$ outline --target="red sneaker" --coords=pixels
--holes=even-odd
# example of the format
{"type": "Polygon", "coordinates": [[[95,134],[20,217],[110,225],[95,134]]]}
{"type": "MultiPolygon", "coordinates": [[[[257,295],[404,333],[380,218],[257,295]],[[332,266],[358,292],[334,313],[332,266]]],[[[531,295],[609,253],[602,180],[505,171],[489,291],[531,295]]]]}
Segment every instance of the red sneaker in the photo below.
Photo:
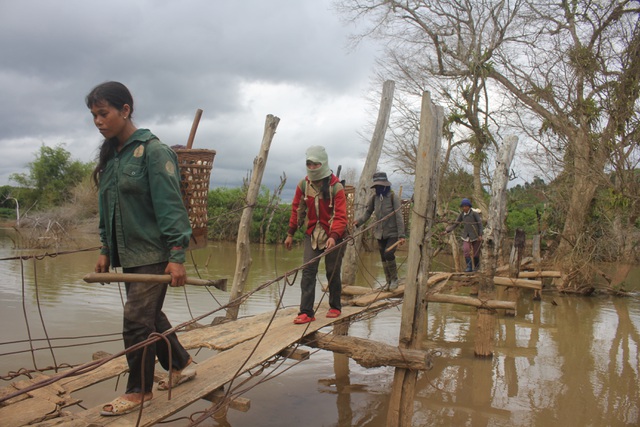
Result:
{"type": "Polygon", "coordinates": [[[336,318],[340,316],[341,312],[342,311],[333,308],[329,310],[326,315],[327,318],[336,318]]]}
{"type": "Polygon", "coordinates": [[[304,313],[299,315],[294,319],[293,323],[296,324],[305,324],[316,320],[315,317],[310,317],[306,314],[304,313]]]}

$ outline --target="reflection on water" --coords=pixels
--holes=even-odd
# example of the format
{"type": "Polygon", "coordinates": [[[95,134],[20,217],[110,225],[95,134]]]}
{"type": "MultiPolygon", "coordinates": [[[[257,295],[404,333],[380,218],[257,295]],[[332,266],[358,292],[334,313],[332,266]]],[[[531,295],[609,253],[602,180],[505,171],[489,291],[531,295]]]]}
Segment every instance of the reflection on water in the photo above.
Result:
{"type": "MultiPolygon", "coordinates": [[[[640,360],[640,304],[636,298],[584,298],[544,294],[542,302],[531,300],[531,295],[524,291],[515,317],[498,316],[496,351],[493,359],[476,359],[473,355],[475,309],[450,305],[430,303],[428,333],[423,348],[439,350],[433,369],[419,376],[414,425],[493,426],[630,426],[640,424],[639,368],[640,360]]],[[[80,363],[88,360],[93,352],[100,350],[112,352],[121,351],[122,294],[118,285],[85,284],[81,278],[93,269],[97,253],[80,253],[35,261],[0,261],[1,322],[0,371],[3,375],[20,368],[45,367],[57,363],[80,363]],[[7,354],[31,348],[25,340],[29,335],[35,340],[33,348],[47,348],[46,335],[57,348],[53,351],[7,354]],[[46,330],[41,326],[41,315],[46,324],[46,330]]],[[[250,390],[244,396],[252,400],[249,413],[229,411],[226,417],[203,424],[211,426],[384,426],[393,373],[393,368],[364,369],[344,356],[323,351],[312,351],[311,359],[300,364],[286,361],[287,371],[250,390]]],[[[228,301],[225,293],[212,288],[190,287],[170,290],[164,308],[174,325],[216,309],[228,301]]],[[[254,247],[249,284],[253,288],[301,264],[301,250],[283,251],[281,247],[254,247]]],[[[209,248],[195,252],[188,266],[189,273],[208,278],[233,277],[235,262],[235,245],[213,242],[209,248]]],[[[397,345],[401,309],[395,308],[349,326],[348,334],[397,345]]],[[[254,295],[241,309],[240,317],[275,309],[284,290],[283,306],[296,306],[299,301],[299,277],[293,287],[280,283],[254,295]]],[[[115,395],[116,379],[77,393],[88,407],[111,399],[115,395]]],[[[373,276],[381,280],[382,270],[375,254],[364,254],[359,260],[358,285],[369,286],[373,276]]],[[[0,258],[16,255],[10,240],[0,235],[0,258]]],[[[209,406],[204,400],[180,413],[185,416],[209,406]]],[[[218,312],[200,322],[207,323],[224,313],[218,312]]],[[[196,362],[210,354],[193,352],[196,362]]],[[[184,419],[170,425],[186,425],[184,419]]]]}

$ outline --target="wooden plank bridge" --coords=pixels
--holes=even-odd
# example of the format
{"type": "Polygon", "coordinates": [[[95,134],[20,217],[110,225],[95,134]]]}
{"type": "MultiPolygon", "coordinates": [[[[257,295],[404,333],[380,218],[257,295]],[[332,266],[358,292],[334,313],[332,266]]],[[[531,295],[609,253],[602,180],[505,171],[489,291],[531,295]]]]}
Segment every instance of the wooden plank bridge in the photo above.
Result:
{"type": "MultiPolygon", "coordinates": [[[[397,289],[387,292],[352,286],[343,287],[343,309],[341,317],[329,319],[323,316],[328,307],[325,303],[318,308],[319,315],[314,322],[304,325],[294,325],[292,320],[297,312],[297,307],[268,312],[216,325],[196,328],[180,334],[180,342],[188,349],[208,348],[220,352],[196,364],[197,374],[195,379],[172,390],[170,401],[167,391],[154,390],[154,397],[143,411],[139,426],[150,426],[168,418],[195,402],[204,399],[218,403],[223,407],[248,408],[247,399],[225,396],[221,389],[236,378],[248,373],[276,356],[304,359],[305,354],[296,348],[302,345],[344,353],[365,367],[381,366],[385,365],[417,370],[429,369],[431,362],[428,351],[405,349],[358,338],[335,335],[325,328],[339,324],[346,324],[399,304],[404,295],[404,284],[397,289]]],[[[72,397],[72,393],[125,373],[128,369],[125,357],[120,356],[87,373],[62,378],[58,381],[4,401],[0,407],[0,418],[3,426],[37,425],[42,427],[61,426],[65,427],[134,426],[138,421],[139,411],[120,416],[106,417],[99,415],[102,405],[77,412],[69,412],[66,408],[81,402],[72,397]]],[[[429,278],[427,300],[477,306],[475,299],[451,295],[443,292],[462,279],[474,282],[474,274],[432,273],[429,278]]],[[[15,382],[0,391],[1,399],[49,378],[43,374],[31,380],[15,382]]],[[[505,278],[495,277],[496,284],[541,289],[541,282],[523,279],[521,284],[511,279],[501,283],[505,278]]],[[[495,304],[495,308],[507,308],[502,304],[516,304],[499,301],[484,301],[489,305],[495,304]]]]}
{"type": "MultiPolygon", "coordinates": [[[[181,334],[180,339],[187,349],[202,347],[219,350],[217,354],[196,364],[197,374],[195,379],[172,390],[171,400],[167,400],[169,392],[154,390],[154,397],[143,411],[139,426],[151,426],[167,418],[200,399],[212,400],[215,392],[238,376],[248,372],[323,328],[352,320],[361,315],[385,309],[397,305],[390,301],[378,301],[366,306],[344,306],[341,317],[332,319],[325,318],[322,314],[327,310],[327,306],[320,307],[317,320],[306,325],[293,325],[292,320],[297,312],[297,308],[290,308],[262,314],[219,325],[195,329],[181,334]]],[[[79,412],[61,414],[61,409],[79,402],[70,396],[76,391],[127,372],[126,359],[122,356],[111,361],[90,372],[78,376],[65,378],[55,383],[8,400],[5,406],[0,407],[0,418],[5,427],[26,425],[78,427],[83,426],[114,426],[137,425],[138,411],[121,416],[107,417],[99,415],[102,405],[79,412]]],[[[0,391],[0,397],[30,386],[46,377],[42,376],[33,380],[17,382],[0,391]]]]}

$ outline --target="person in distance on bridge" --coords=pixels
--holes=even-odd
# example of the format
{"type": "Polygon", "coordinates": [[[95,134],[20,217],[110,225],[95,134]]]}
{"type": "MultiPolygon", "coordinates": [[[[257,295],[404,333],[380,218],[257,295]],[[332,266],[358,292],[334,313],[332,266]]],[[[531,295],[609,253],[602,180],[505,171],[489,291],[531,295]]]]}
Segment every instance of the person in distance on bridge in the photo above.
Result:
{"type": "Polygon", "coordinates": [[[375,211],[376,221],[388,217],[383,221],[377,223],[374,228],[374,237],[377,239],[386,282],[382,289],[393,290],[398,287],[397,265],[395,259],[395,252],[398,245],[405,244],[405,230],[400,199],[391,189],[391,184],[388,180],[386,172],[376,172],[373,176],[373,183],[371,187],[375,192],[368,201],[364,214],[353,223],[357,227],[365,223],[375,211]]]}
{"type": "Polygon", "coordinates": [[[483,231],[482,220],[478,211],[473,209],[471,202],[468,198],[463,198],[460,204],[462,210],[454,223],[448,226],[442,234],[446,234],[452,231],[461,224],[463,225],[461,236],[463,243],[463,251],[466,263],[466,267],[465,272],[478,271],[480,262],[480,250],[483,237],[483,231]]]}

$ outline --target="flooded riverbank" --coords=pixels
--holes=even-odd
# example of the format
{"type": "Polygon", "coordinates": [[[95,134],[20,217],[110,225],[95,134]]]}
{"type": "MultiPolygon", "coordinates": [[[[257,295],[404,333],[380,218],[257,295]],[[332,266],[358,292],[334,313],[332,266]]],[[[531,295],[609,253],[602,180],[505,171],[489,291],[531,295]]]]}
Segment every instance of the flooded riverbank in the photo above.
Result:
{"type": "MultiPolygon", "coordinates": [[[[634,426],[640,423],[639,371],[640,359],[640,303],[637,298],[581,297],[544,293],[541,301],[534,301],[528,292],[523,292],[515,317],[499,316],[495,357],[482,360],[473,357],[475,309],[430,303],[428,317],[428,335],[423,347],[437,351],[433,370],[420,375],[415,405],[415,425],[516,426],[634,426]]],[[[2,310],[0,315],[3,325],[0,341],[0,374],[33,367],[34,360],[39,368],[55,364],[87,362],[95,351],[116,352],[122,350],[121,336],[122,296],[118,285],[85,284],[81,278],[92,269],[98,253],[85,252],[34,261],[0,261],[2,310]],[[32,358],[27,338],[37,339],[32,348],[47,348],[46,336],[57,349],[35,351],[32,358]],[[47,331],[40,325],[43,318],[47,331]]],[[[229,411],[225,419],[206,421],[205,426],[384,426],[394,368],[364,369],[343,356],[314,350],[310,359],[298,365],[289,360],[282,365],[289,368],[243,394],[252,401],[249,413],[229,411]]],[[[213,310],[227,302],[227,293],[196,287],[170,290],[164,310],[175,325],[213,310]]],[[[253,288],[299,265],[302,258],[301,250],[283,251],[281,247],[252,247],[253,262],[249,281],[253,288]]],[[[198,272],[205,278],[232,277],[235,264],[235,244],[213,242],[209,248],[195,252],[187,267],[190,275],[198,272]]],[[[352,324],[349,334],[396,345],[400,323],[400,308],[383,312],[375,317],[352,324]]],[[[240,317],[275,309],[284,286],[282,282],[257,293],[242,306],[240,317]]],[[[74,394],[88,407],[106,402],[122,391],[123,382],[114,379],[74,394]]],[[[363,254],[358,260],[360,272],[357,285],[369,286],[375,277],[380,280],[383,272],[375,254],[363,254]]],[[[283,306],[297,306],[300,294],[298,282],[284,290],[283,306]]],[[[9,239],[0,237],[0,258],[18,255],[9,239]]],[[[184,410],[179,416],[186,417],[209,406],[205,401],[184,410]]],[[[207,351],[193,352],[195,361],[206,359],[207,351]]],[[[188,425],[188,419],[175,417],[171,425],[188,425]]],[[[267,370],[255,379],[263,379],[269,374],[267,370]]],[[[200,323],[210,322],[220,311],[200,323]]]]}

